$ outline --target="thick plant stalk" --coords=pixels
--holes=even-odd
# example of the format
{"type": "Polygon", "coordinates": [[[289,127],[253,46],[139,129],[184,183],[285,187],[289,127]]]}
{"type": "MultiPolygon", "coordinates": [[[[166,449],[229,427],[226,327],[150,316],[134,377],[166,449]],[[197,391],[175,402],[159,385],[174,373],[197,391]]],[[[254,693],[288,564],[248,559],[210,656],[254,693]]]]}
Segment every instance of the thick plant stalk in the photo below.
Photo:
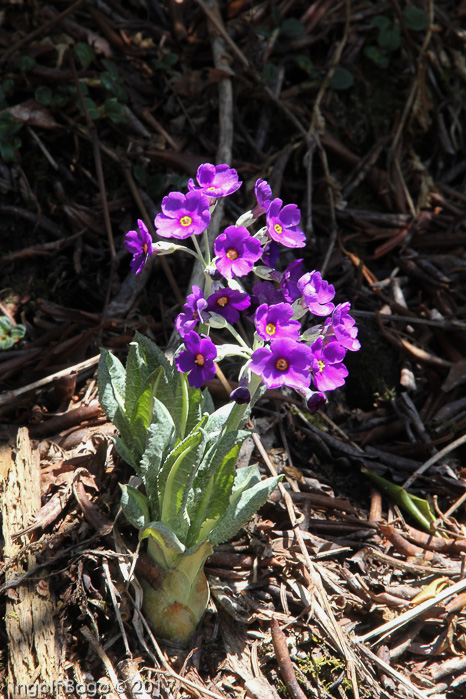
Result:
{"type": "Polygon", "coordinates": [[[161,566],[164,557],[154,540],[149,539],[148,554],[163,569],[163,577],[162,584],[156,590],[142,577],[140,581],[143,588],[143,611],[159,637],[180,642],[186,642],[191,637],[206,610],[209,600],[209,589],[206,577],[204,573],[204,563],[213,550],[209,542],[205,541],[195,552],[178,555],[170,562],[165,560],[161,566]]]}

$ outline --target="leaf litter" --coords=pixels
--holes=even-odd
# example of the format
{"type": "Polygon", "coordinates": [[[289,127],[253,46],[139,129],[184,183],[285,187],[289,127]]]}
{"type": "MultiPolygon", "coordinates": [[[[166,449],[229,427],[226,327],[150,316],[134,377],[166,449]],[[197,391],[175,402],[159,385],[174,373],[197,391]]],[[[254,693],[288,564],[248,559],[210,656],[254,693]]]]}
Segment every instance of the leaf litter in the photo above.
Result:
{"type": "MultiPolygon", "coordinates": [[[[464,452],[466,419],[464,392],[465,275],[464,52],[464,7],[449,1],[352,3],[305,2],[174,2],[89,5],[80,0],[72,4],[8,5],[1,15],[0,151],[1,313],[8,321],[10,343],[0,351],[2,472],[4,482],[14,457],[3,450],[26,425],[41,467],[42,504],[16,531],[19,550],[3,562],[3,615],[13,613],[22,591],[32,580],[46,610],[52,593],[56,611],[53,623],[62,644],[56,679],[84,684],[124,695],[186,697],[463,697],[466,679],[464,553],[466,545],[464,452]],[[118,514],[119,482],[128,483],[131,473],[110,447],[114,432],[97,403],[95,368],[101,346],[123,358],[136,331],[169,348],[173,320],[192,282],[190,260],[159,258],[135,279],[122,240],[138,217],[150,227],[163,195],[185,184],[201,162],[230,162],[246,185],[225,208],[225,221],[249,205],[256,178],[266,178],[278,196],[301,205],[310,267],[324,270],[340,296],[351,301],[363,350],[352,357],[347,388],[336,391],[325,413],[310,416],[291,392],[268,391],[254,410],[254,455],[266,475],[284,471],[286,480],[236,540],[217,547],[207,564],[212,592],[212,606],[188,650],[158,643],[140,613],[141,594],[133,568],[147,565],[127,524],[118,514]],[[33,551],[34,565],[24,572],[23,563],[33,551]]],[[[1,680],[5,691],[12,664],[11,624],[5,628],[1,680]]],[[[209,386],[216,402],[227,400],[228,370],[224,382],[214,379],[209,386]]],[[[3,488],[3,528],[9,536],[10,508],[3,488]]],[[[36,677],[47,680],[36,652],[36,677]]]]}

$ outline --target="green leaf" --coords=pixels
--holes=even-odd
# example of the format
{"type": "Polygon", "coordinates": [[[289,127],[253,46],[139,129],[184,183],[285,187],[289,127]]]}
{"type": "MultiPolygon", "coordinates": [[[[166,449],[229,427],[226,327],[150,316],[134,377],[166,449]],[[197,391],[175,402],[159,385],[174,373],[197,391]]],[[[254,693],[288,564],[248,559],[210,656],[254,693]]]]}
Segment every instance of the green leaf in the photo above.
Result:
{"type": "Polygon", "coordinates": [[[420,8],[414,6],[410,6],[405,9],[402,14],[404,19],[405,25],[408,29],[415,31],[421,31],[426,30],[429,26],[430,22],[429,15],[426,11],[420,8]]]}
{"type": "Polygon", "coordinates": [[[140,472],[139,464],[133,453],[133,451],[125,440],[121,437],[115,437],[114,440],[116,449],[118,453],[124,461],[133,467],[138,475],[141,475],[140,472]]]}
{"type": "Polygon", "coordinates": [[[301,54],[293,58],[299,67],[303,70],[308,73],[308,75],[312,77],[316,77],[317,73],[311,60],[305,55],[301,54]]]}
{"type": "Polygon", "coordinates": [[[281,476],[276,476],[256,483],[251,487],[241,491],[236,491],[233,496],[230,504],[225,514],[220,520],[209,535],[209,539],[212,545],[219,544],[228,540],[237,533],[238,530],[245,525],[266,501],[281,479],[281,476]]]}
{"type": "Polygon", "coordinates": [[[17,161],[16,148],[11,146],[9,143],[5,143],[0,140],[0,156],[4,163],[9,164],[17,161]]]}
{"type": "Polygon", "coordinates": [[[188,502],[188,513],[191,523],[187,540],[188,545],[192,545],[209,537],[210,532],[216,523],[225,512],[230,502],[231,495],[235,480],[236,464],[240,447],[249,434],[249,431],[228,432],[219,441],[215,440],[213,445],[206,451],[193,483],[188,502]]]}
{"type": "Polygon", "coordinates": [[[149,539],[148,548],[149,555],[158,565],[166,570],[172,567],[181,554],[187,549],[180,541],[174,532],[167,526],[161,522],[152,521],[139,532],[139,540],[149,539]]]}
{"type": "Polygon", "coordinates": [[[139,472],[145,484],[153,519],[160,519],[160,503],[162,496],[159,486],[159,476],[161,465],[165,460],[166,456],[174,449],[176,440],[176,429],[171,416],[165,405],[156,399],[154,403],[153,414],[153,421],[147,432],[147,445],[139,465],[139,472]]]}
{"type": "Polygon", "coordinates": [[[18,61],[18,68],[20,72],[25,73],[31,71],[35,67],[37,63],[35,59],[30,56],[26,55],[21,55],[18,61]]]}
{"type": "Polygon", "coordinates": [[[298,37],[304,33],[305,29],[304,25],[300,21],[295,18],[287,18],[281,23],[280,28],[280,32],[285,36],[292,38],[298,37]]]}
{"type": "Polygon", "coordinates": [[[84,69],[88,68],[95,58],[95,54],[93,49],[88,44],[83,42],[78,42],[75,46],[73,50],[74,55],[84,69]]]}
{"type": "MultiPolygon", "coordinates": [[[[366,475],[402,509],[409,514],[425,529],[432,534],[431,524],[435,524],[436,518],[427,500],[418,497],[409,493],[403,488],[394,484],[375,473],[364,468],[360,471],[366,475]]],[[[440,536],[439,532],[434,532],[434,536],[440,536]]]]}
{"type": "MultiPolygon", "coordinates": [[[[85,105],[90,118],[90,119],[95,120],[99,119],[102,116],[95,102],[90,98],[85,96],[83,99],[85,105]]],[[[79,102],[79,108],[82,114],[83,112],[81,103],[79,102]]]]}
{"type": "Polygon", "coordinates": [[[205,448],[205,435],[201,424],[194,430],[181,442],[172,451],[166,458],[159,475],[159,491],[161,495],[160,503],[161,511],[161,521],[168,526],[183,540],[186,535],[189,525],[186,508],[189,492],[205,448]]]}
{"type": "Polygon", "coordinates": [[[129,522],[134,526],[139,529],[147,525],[150,521],[149,508],[147,498],[138,490],[130,485],[119,485],[122,491],[121,498],[121,505],[124,513],[129,522]]]}
{"type": "Polygon", "coordinates": [[[36,88],[34,95],[35,101],[42,105],[47,106],[52,104],[53,99],[53,95],[51,90],[48,86],[42,85],[36,88]]]}
{"type": "Polygon", "coordinates": [[[4,142],[7,146],[7,142],[11,140],[14,135],[22,128],[22,124],[18,121],[10,113],[7,112],[0,114],[0,142],[4,142]]]}
{"type": "Polygon", "coordinates": [[[385,51],[392,52],[398,49],[400,45],[400,30],[398,26],[392,22],[389,18],[382,15],[380,15],[373,18],[371,22],[372,25],[378,28],[378,36],[377,41],[380,48],[385,51]]]}
{"type": "Polygon", "coordinates": [[[161,60],[153,59],[151,63],[154,68],[162,70],[168,70],[174,66],[179,60],[179,58],[177,54],[171,52],[164,55],[161,60]]]}
{"type": "Polygon", "coordinates": [[[105,100],[102,106],[103,108],[103,112],[102,116],[106,116],[114,123],[119,124],[129,122],[123,105],[119,103],[116,97],[112,97],[105,100]]]}
{"type": "Polygon", "coordinates": [[[101,356],[98,367],[98,376],[97,381],[99,398],[101,405],[110,421],[114,423],[119,430],[120,426],[116,423],[115,418],[118,410],[124,417],[125,413],[125,384],[126,374],[125,369],[119,359],[118,359],[106,349],[101,349],[101,356]]]}
{"type": "Polygon", "coordinates": [[[382,69],[386,69],[389,65],[389,60],[386,54],[379,49],[378,47],[374,46],[365,46],[364,49],[364,55],[375,63],[378,67],[382,69]]]}
{"type": "Polygon", "coordinates": [[[329,83],[330,88],[338,91],[341,90],[346,90],[354,84],[354,77],[347,69],[337,66],[329,83]]]}

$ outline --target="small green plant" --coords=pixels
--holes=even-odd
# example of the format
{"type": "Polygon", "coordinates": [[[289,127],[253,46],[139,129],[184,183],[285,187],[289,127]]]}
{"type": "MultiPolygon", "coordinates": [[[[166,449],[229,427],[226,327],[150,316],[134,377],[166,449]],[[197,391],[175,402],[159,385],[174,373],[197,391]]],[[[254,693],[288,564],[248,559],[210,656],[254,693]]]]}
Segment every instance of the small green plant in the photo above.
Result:
{"type": "Polygon", "coordinates": [[[26,330],[25,326],[21,324],[15,324],[6,316],[2,316],[0,319],[0,350],[5,350],[10,348],[25,336],[26,330]]]}
{"type": "Polygon", "coordinates": [[[265,501],[276,486],[279,478],[261,479],[257,465],[235,471],[240,446],[249,433],[239,428],[248,416],[248,406],[240,406],[233,402],[215,411],[209,393],[189,386],[186,376],[169,363],[164,354],[148,339],[138,333],[131,344],[125,369],[116,357],[103,349],[98,374],[100,402],[121,435],[116,440],[117,451],[136,470],[144,490],[128,485],[122,485],[122,509],[129,522],[138,528],[140,540],[148,539],[148,554],[163,571],[163,581],[159,589],[155,589],[143,578],[144,610],[159,635],[167,638],[185,640],[192,634],[207,607],[209,592],[203,568],[206,559],[212,552],[212,546],[228,540],[245,524],[265,501]]]}
{"type": "MultiPolygon", "coordinates": [[[[376,15],[371,22],[372,26],[377,28],[378,32],[377,39],[377,45],[369,45],[364,48],[364,54],[380,68],[385,70],[389,65],[391,55],[401,47],[401,33],[399,25],[392,19],[384,15],[376,15]]],[[[404,24],[407,29],[413,31],[424,31],[429,25],[429,14],[422,9],[411,6],[405,9],[402,14],[404,24]]]]}

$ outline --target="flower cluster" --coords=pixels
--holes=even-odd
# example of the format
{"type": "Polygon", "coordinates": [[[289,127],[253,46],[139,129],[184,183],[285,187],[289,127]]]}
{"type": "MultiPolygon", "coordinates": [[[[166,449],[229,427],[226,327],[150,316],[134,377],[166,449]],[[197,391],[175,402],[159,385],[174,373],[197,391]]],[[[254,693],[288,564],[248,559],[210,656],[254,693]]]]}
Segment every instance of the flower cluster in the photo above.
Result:
{"type": "Polygon", "coordinates": [[[238,403],[248,403],[259,378],[270,389],[288,386],[300,392],[306,400],[309,410],[316,411],[325,403],[326,393],[344,385],[348,372],[343,362],[347,351],[360,349],[355,322],[351,315],[349,303],[334,304],[335,288],[323,278],[318,270],[304,271],[302,258],[295,260],[283,270],[278,269],[280,252],[284,248],[303,248],[307,238],[300,225],[301,214],[298,207],[274,197],[270,186],[264,179],[258,179],[255,186],[256,205],[218,235],[213,243],[213,260],[205,234],[203,252],[196,237],[206,232],[218,199],[233,194],[241,185],[236,171],[225,164],[218,165],[204,164],[197,169],[196,181],[189,179],[187,193],[173,192],[163,199],[161,209],[154,222],[158,236],[178,240],[192,239],[194,248],[153,241],[143,221],[138,221],[139,231],[130,231],[126,237],[125,248],[134,255],[130,267],[138,275],[151,254],[167,254],[178,249],[194,255],[202,264],[205,275],[204,288],[194,286],[174,324],[184,342],[175,360],[178,371],[188,374],[189,385],[199,388],[215,376],[215,361],[235,354],[245,359],[239,378],[239,384],[230,397],[238,403]],[[210,336],[211,328],[228,329],[237,343],[216,346],[210,336]],[[234,327],[242,318],[252,327],[252,332],[242,325],[241,333],[234,327]],[[266,224],[254,233],[254,223],[264,215],[266,224]],[[248,278],[251,272],[259,278],[248,292],[248,278]],[[304,318],[311,314],[311,326],[306,329],[304,318]]]}

